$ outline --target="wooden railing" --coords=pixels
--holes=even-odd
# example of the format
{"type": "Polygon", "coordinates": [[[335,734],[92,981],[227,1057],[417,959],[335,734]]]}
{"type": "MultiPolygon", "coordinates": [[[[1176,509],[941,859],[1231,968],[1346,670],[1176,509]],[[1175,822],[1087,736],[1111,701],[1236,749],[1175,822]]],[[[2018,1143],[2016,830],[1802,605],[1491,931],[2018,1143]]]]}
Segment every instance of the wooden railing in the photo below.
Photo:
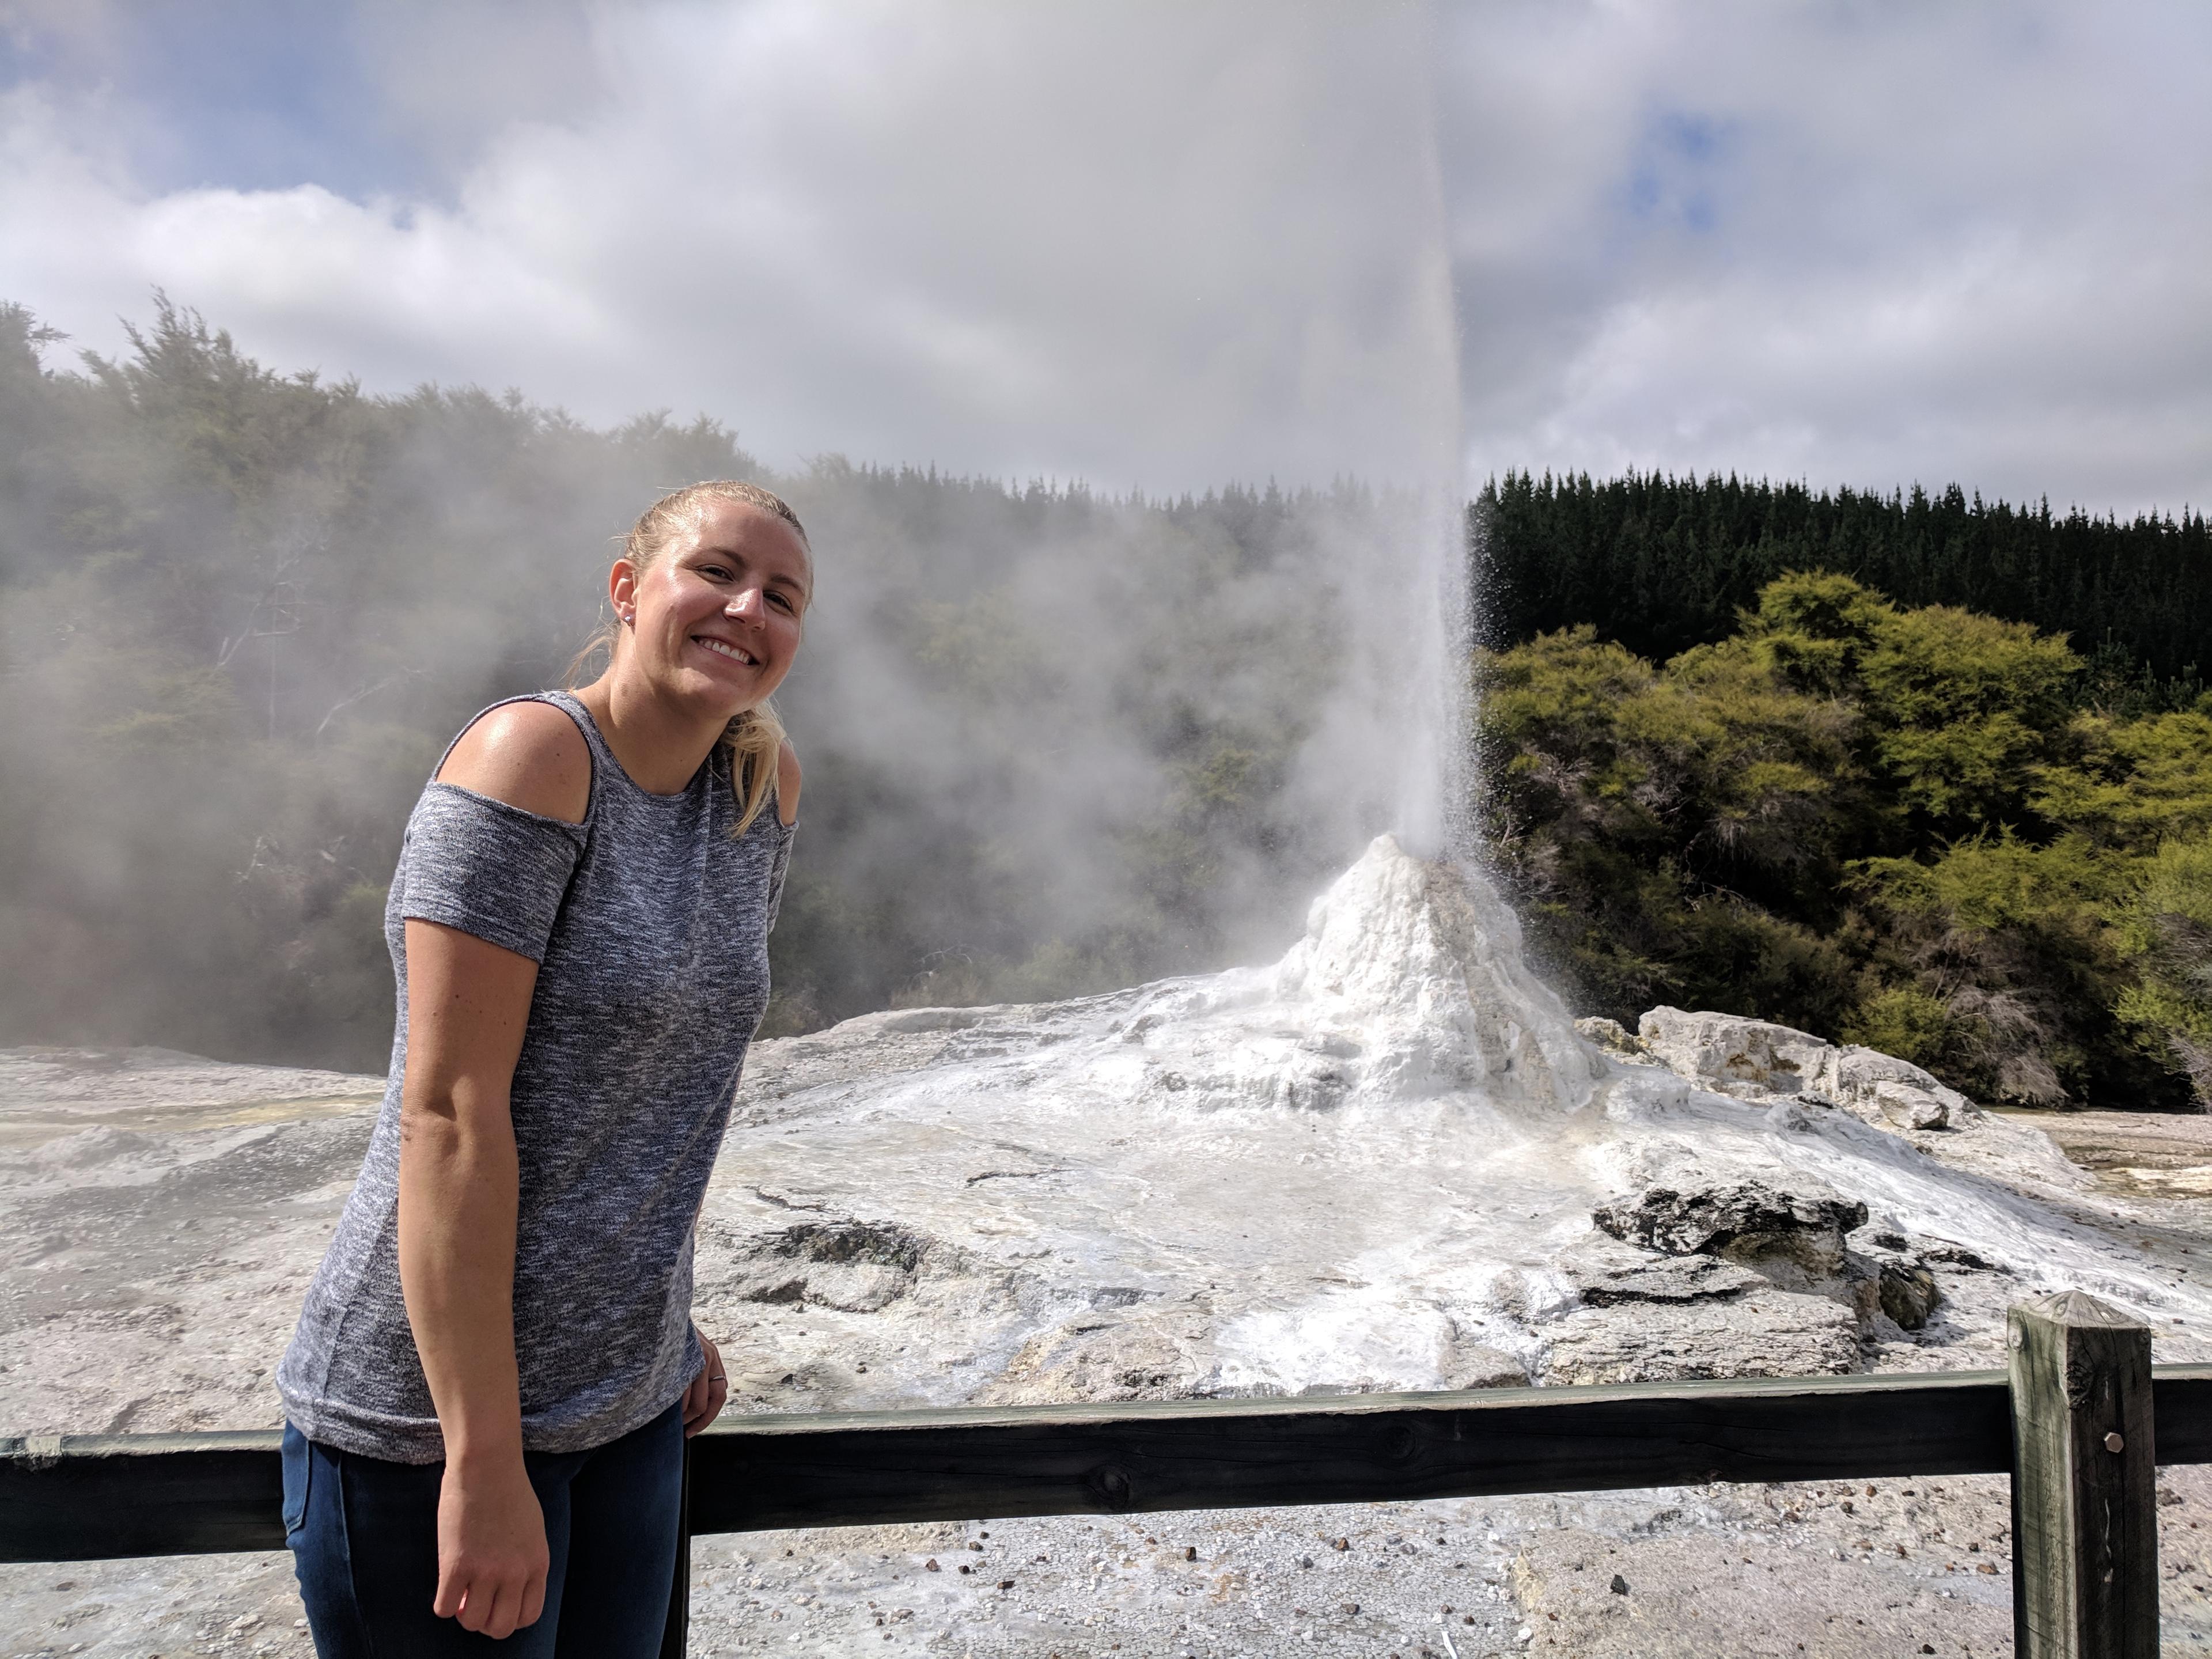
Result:
{"type": "MultiPolygon", "coordinates": [[[[2071,1293],[2013,1310],[2009,1371],[1729,1381],[1450,1393],[727,1419],[690,1443],[685,1509],[689,1533],[1040,1516],[1408,1500],[1692,1485],[2008,1473],[2013,1476],[2016,1654],[2026,1659],[2148,1659],[2158,1651],[2155,1465],[2212,1462],[2212,1366],[2150,1368],[2148,1332],[2071,1293]]],[[[50,1561],[283,1548],[277,1435],[263,1433],[0,1438],[0,1561],[50,1561]]],[[[665,1653],[683,1652],[689,1579],[679,1571],[665,1653]]]]}

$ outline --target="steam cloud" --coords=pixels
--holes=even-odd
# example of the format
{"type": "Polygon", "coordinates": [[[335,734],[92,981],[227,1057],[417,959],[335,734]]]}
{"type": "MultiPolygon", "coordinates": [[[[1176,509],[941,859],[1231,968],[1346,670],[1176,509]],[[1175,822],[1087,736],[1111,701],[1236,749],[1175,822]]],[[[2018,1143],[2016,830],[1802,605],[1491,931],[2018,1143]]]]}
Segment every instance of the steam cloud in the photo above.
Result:
{"type": "MultiPolygon", "coordinates": [[[[148,1040],[244,1055],[378,1064],[390,1014],[375,917],[407,805],[447,737],[483,702],[555,680],[592,621],[611,536],[659,490],[698,477],[750,472],[786,490],[810,524],[822,576],[805,656],[783,702],[809,769],[805,837],[777,945],[781,1030],[886,1001],[1061,994],[1272,951],[1294,932],[1306,898],[1381,828],[1442,837],[1457,517],[1452,320],[1419,15],[1188,16],[1135,8],[1045,26],[1018,9],[886,27],[919,53],[871,161],[819,202],[625,200],[637,155],[580,138],[562,185],[635,285],[622,329],[582,326],[523,270],[491,298],[438,280],[489,201],[401,218],[315,191],[210,192],[194,209],[238,232],[230,252],[283,248],[286,215],[315,217],[337,255],[313,275],[271,261],[303,313],[339,307],[402,246],[422,260],[424,313],[452,341],[453,378],[568,386],[634,387],[647,364],[661,401],[742,386],[738,415],[779,445],[882,454],[878,392],[942,411],[947,447],[1011,483],[818,459],[766,467],[719,425],[649,416],[598,430],[514,396],[428,390],[387,398],[258,368],[247,343],[289,362],[280,327],[234,347],[184,313],[160,308],[130,346],[81,376],[20,311],[0,349],[0,566],[8,590],[6,664],[24,716],[4,738],[3,1041],[148,1040]],[[924,212],[937,220],[898,302],[935,320],[917,332],[855,306],[844,361],[748,325],[747,283],[799,284],[851,261],[823,242],[866,234],[912,257],[924,212]],[[662,340],[651,332],[669,284],[725,284],[727,328],[662,340]],[[975,166],[928,179],[902,172],[890,134],[936,123],[975,166]],[[1096,458],[1102,492],[1026,474],[1096,458]]],[[[678,142],[733,107],[696,64],[654,58],[644,14],[608,23],[678,124],[627,142],[678,142]]],[[[136,234],[137,209],[87,189],[88,236],[136,234]]],[[[890,75],[890,58],[852,66],[866,86],[890,75]]],[[[763,73],[734,51],[721,73],[763,73]]],[[[830,145],[829,116],[799,137],[830,145]]]]}

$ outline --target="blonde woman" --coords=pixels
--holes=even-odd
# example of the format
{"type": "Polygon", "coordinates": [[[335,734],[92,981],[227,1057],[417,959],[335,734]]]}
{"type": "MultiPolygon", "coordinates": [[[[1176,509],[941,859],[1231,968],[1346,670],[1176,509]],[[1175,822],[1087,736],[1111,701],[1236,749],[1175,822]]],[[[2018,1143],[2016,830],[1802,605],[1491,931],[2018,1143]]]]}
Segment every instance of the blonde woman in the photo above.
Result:
{"type": "Polygon", "coordinates": [[[713,1420],[728,1395],[717,1350],[690,1322],[691,1236],[746,1051],[769,998],[768,948],[795,823],[800,771],[768,701],[794,663],[814,581],[810,544],[792,509],[757,485],[714,481],[675,492],[642,514],[611,569],[607,668],[588,685],[507,701],[476,718],[450,747],[410,817],[385,918],[399,998],[389,1081],[366,1160],[276,1377],[286,1407],[285,1522],[318,1650],[326,1659],[478,1652],[617,1659],[657,1653],[675,1567],[683,1439],[713,1420]]]}

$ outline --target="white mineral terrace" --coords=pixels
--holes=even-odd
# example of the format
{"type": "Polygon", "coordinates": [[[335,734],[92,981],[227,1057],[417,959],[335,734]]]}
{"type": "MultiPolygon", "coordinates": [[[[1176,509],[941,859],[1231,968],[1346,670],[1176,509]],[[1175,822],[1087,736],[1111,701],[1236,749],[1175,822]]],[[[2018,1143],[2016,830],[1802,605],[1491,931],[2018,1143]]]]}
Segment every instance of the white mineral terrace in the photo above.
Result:
{"type": "MultiPolygon", "coordinates": [[[[2160,1361],[2212,1359],[2203,1121],[2111,1119],[2077,1164],[2028,1121],[1981,1111],[1901,1062],[1747,1020],[1655,1009],[1638,1035],[1572,1020],[1522,963],[1515,921],[1478,878],[1409,857],[1384,837],[1314,904],[1306,935],[1279,963],[1053,1005],[886,1012],[756,1048],[699,1232],[698,1310],[730,1361],[736,1413],[1996,1365],[2002,1307],[2026,1293],[2084,1288],[2150,1323],[2160,1361]]],[[[1434,1654],[1541,1650],[1595,1653],[2002,1651],[2010,1615],[2002,1482],[1951,1480],[1376,1507],[864,1529],[701,1541],[694,1650],[907,1654],[1434,1654]]],[[[269,1375],[361,1155],[380,1079],[219,1064],[161,1051],[21,1049],[0,1054],[2,1428],[11,1433],[262,1426],[277,1420],[269,1375]]],[[[0,1569],[0,1653],[307,1652],[283,1557],[0,1569]]],[[[2203,1480],[2168,1475],[2168,1641],[2212,1631],[2196,1577],[2203,1480]]]]}

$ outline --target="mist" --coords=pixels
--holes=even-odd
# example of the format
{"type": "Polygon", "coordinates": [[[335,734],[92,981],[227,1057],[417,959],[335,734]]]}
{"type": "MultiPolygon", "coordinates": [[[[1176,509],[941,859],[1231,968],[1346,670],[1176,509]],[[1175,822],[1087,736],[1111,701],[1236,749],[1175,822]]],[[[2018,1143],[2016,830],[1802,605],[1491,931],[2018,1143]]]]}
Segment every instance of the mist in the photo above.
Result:
{"type": "MultiPolygon", "coordinates": [[[[834,359],[784,364],[734,295],[722,334],[675,354],[647,413],[594,422],[520,390],[373,391],[344,365],[263,362],[181,294],[143,301],[112,350],[85,350],[19,304],[0,337],[0,647],[17,717],[1,738],[0,1042],[153,1043],[233,1057],[376,1068],[390,1037],[390,983],[378,921],[407,810],[443,746],[479,707],[556,684],[596,623],[615,538],[659,493],[702,477],[752,477],[786,495],[809,526],[819,579],[801,662],[778,701],[807,769],[800,840],[775,946],[770,1032],[798,1032],[884,1005],[1055,998],[1272,955],[1291,939],[1312,895],[1382,829],[1431,848],[1449,833],[1459,556],[1454,330],[1419,14],[1367,30],[1324,13],[1276,30],[1166,29],[1142,9],[1069,27],[946,33],[901,119],[1004,161],[1000,175],[945,181],[941,207],[960,226],[996,200],[995,240],[927,276],[999,332],[983,356],[1012,368],[980,420],[970,374],[924,376],[911,396],[940,395],[963,471],[869,445],[884,428],[834,359]],[[744,441],[720,409],[678,420],[652,406],[696,394],[699,354],[757,368],[744,441]],[[1168,129],[1114,119],[1114,88],[1139,69],[1168,129]],[[1020,82],[979,149],[963,88],[989,101],[1020,82]],[[842,410],[851,441],[795,457],[792,434],[834,431],[842,410]],[[813,374],[779,431],[774,386],[813,374]],[[1009,106],[1030,142],[1005,149],[1009,106]]],[[[924,181],[889,167],[818,206],[860,225],[920,222],[924,181]]],[[[477,379],[526,367],[489,327],[477,379]]],[[[543,339],[553,384],[572,343],[543,339]]]]}

